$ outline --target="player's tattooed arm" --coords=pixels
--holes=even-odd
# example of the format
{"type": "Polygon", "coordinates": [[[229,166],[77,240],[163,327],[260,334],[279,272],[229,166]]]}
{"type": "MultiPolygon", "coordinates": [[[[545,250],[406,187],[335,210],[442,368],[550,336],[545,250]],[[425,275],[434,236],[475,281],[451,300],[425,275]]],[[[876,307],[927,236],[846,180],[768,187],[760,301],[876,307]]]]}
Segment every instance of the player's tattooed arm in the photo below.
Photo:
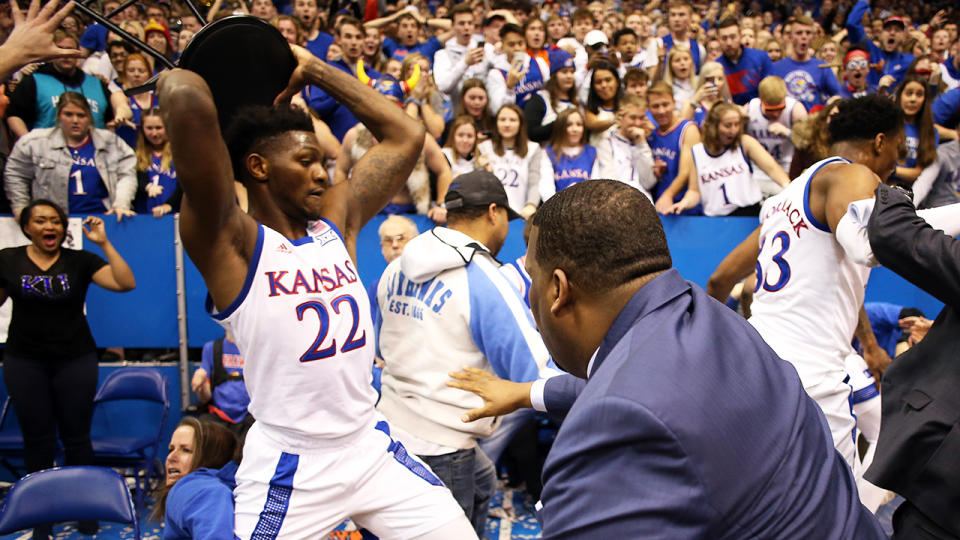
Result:
{"type": "Polygon", "coordinates": [[[755,271],[756,264],[759,253],[759,245],[760,227],[757,227],[749,236],[728,254],[709,278],[707,284],[706,292],[711,296],[721,302],[726,302],[734,286],[755,271]]]}
{"type": "Polygon", "coordinates": [[[404,184],[417,161],[423,145],[425,129],[421,123],[407,115],[403,109],[354,77],[318,59],[303,48],[290,46],[299,63],[287,88],[276,100],[288,99],[307,84],[317,86],[351,111],[371,132],[379,142],[355,164],[347,190],[331,190],[329,206],[347,209],[335,221],[346,236],[355,236],[362,226],[381,210],[404,184]]]}
{"type": "Polygon", "coordinates": [[[376,145],[359,160],[354,167],[351,180],[353,204],[360,213],[352,216],[358,224],[358,229],[384,207],[403,186],[417,161],[424,138],[422,127],[418,133],[415,129],[411,137],[417,137],[419,144],[415,147],[406,141],[401,145],[388,145],[385,141],[376,145]]]}

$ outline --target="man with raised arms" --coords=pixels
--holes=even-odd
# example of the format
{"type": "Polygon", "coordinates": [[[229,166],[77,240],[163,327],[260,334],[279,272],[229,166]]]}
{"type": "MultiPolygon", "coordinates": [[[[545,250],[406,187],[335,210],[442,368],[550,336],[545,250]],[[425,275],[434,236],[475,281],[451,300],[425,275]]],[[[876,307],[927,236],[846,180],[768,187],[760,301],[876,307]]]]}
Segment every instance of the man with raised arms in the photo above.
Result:
{"type": "Polygon", "coordinates": [[[186,250],[203,276],[209,291],[207,309],[231,334],[245,360],[245,379],[251,400],[248,411],[258,420],[247,435],[243,459],[237,473],[235,533],[238,538],[321,538],[347,517],[382,538],[476,538],[472,528],[450,493],[425,465],[391,439],[389,425],[374,409],[377,395],[370,385],[374,353],[374,337],[366,293],[355,268],[356,235],[404,183],[420,153],[424,128],[392,103],[350,75],[293,46],[298,65],[275,107],[247,107],[237,113],[222,138],[213,97],[206,83],[197,74],[177,69],[165,73],[157,85],[184,196],[180,231],[186,250]],[[283,102],[307,84],[316,85],[350,109],[381,142],[356,163],[351,181],[330,187],[322,161],[323,156],[308,116],[283,102]],[[235,177],[247,186],[249,215],[238,208],[233,185],[235,177]]]}

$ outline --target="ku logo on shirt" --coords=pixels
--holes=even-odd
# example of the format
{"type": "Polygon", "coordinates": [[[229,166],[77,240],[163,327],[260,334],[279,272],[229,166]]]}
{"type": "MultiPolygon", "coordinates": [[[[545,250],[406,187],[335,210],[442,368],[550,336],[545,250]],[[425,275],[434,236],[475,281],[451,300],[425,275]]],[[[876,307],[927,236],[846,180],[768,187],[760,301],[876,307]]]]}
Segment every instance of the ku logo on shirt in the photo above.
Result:
{"type": "Polygon", "coordinates": [[[811,75],[807,72],[803,70],[796,70],[787,74],[785,81],[789,94],[805,104],[815,103],[817,100],[817,87],[811,75]]]}

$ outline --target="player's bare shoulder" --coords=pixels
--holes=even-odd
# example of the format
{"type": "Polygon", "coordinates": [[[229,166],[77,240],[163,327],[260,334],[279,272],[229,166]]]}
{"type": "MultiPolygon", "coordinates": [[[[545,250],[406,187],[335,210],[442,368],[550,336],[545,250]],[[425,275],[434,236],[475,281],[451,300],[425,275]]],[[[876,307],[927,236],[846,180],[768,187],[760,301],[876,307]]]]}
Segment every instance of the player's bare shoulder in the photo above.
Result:
{"type": "Polygon", "coordinates": [[[857,192],[867,189],[871,191],[879,184],[880,178],[868,167],[860,163],[837,161],[822,166],[811,179],[811,193],[824,193],[838,191],[853,191],[857,192]]]}
{"type": "Polygon", "coordinates": [[[844,163],[843,161],[825,166],[824,171],[831,182],[846,182],[863,181],[867,179],[873,180],[879,183],[879,178],[870,168],[863,164],[854,162],[844,163]]]}

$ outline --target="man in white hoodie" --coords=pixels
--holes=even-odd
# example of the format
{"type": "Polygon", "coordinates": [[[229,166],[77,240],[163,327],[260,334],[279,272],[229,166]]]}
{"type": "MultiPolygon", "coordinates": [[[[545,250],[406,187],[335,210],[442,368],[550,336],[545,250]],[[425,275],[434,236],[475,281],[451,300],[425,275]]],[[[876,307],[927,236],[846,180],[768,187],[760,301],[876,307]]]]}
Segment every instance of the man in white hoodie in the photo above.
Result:
{"type": "Polygon", "coordinates": [[[483,38],[478,42],[473,39],[474,16],[472,8],[467,4],[459,4],[450,11],[453,21],[452,29],[454,33],[454,39],[447,42],[444,48],[437,52],[434,58],[434,77],[439,90],[449,97],[452,103],[457,103],[463,82],[470,78],[484,78],[489,68],[489,64],[485,57],[483,38]]]}
{"type": "Polygon", "coordinates": [[[425,461],[450,490],[473,523],[478,535],[482,535],[495,482],[495,470],[487,457],[477,447],[476,439],[489,436],[496,426],[493,419],[468,424],[461,421],[462,414],[483,404],[478,396],[446,386],[447,374],[467,366],[487,370],[513,382],[529,381],[558,372],[546,366],[550,358],[523,300],[499,269],[500,263],[494,258],[507,237],[510,220],[519,217],[508,205],[506,192],[498,179],[488,171],[474,171],[455,178],[445,198],[448,227],[436,227],[409,241],[399,259],[390,263],[381,278],[377,294],[382,317],[376,327],[379,337],[379,352],[385,363],[378,409],[389,419],[393,434],[407,449],[425,461]]]}

